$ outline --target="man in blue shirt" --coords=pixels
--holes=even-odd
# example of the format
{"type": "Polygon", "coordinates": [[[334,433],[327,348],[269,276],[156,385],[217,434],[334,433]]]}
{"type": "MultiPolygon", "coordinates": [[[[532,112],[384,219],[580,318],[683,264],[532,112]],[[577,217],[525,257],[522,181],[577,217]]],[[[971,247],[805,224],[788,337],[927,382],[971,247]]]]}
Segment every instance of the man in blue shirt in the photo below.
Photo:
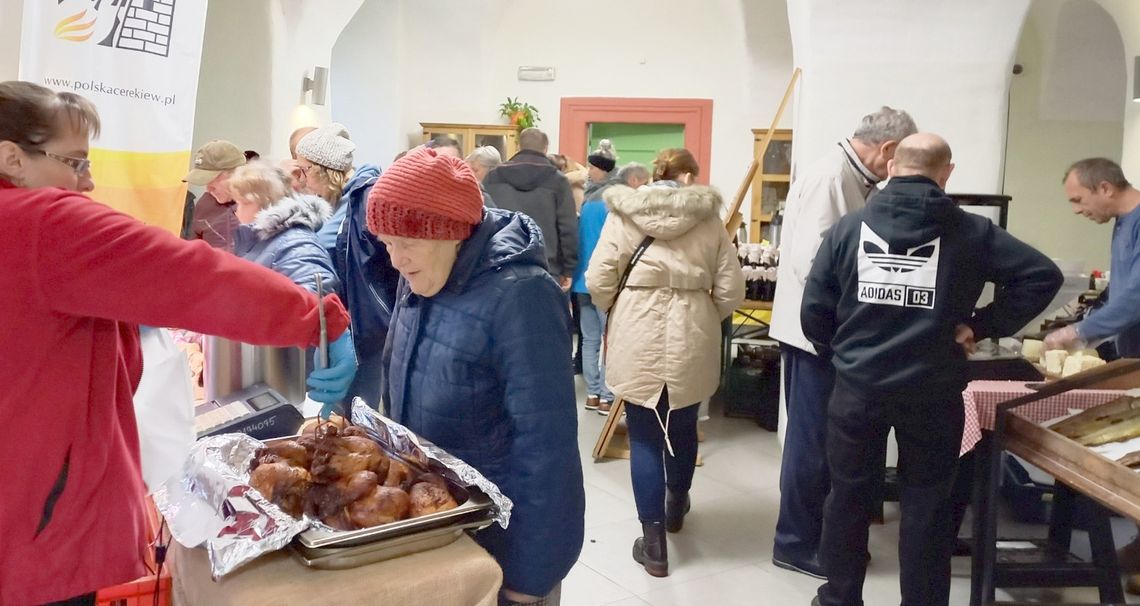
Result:
{"type": "Polygon", "coordinates": [[[1140,298],[1140,194],[1127,180],[1118,164],[1106,158],[1090,158],[1076,162],[1066,171],[1064,182],[1065,191],[1075,213],[1102,224],[1115,219],[1111,248],[1111,292],[1108,302],[1081,322],[1052,332],[1045,338],[1046,349],[1074,348],[1080,344],[1115,337],[1118,353],[1123,357],[1140,357],[1140,308],[1135,304],[1140,298]]]}

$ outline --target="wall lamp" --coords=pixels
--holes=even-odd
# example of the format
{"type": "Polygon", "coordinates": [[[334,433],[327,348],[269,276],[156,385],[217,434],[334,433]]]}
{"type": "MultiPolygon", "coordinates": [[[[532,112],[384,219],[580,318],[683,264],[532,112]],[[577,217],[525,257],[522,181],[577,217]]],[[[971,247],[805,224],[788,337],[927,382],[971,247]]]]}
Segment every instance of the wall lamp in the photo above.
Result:
{"type": "Polygon", "coordinates": [[[317,105],[324,105],[326,101],[328,78],[328,68],[319,66],[313,67],[313,74],[311,78],[307,75],[303,76],[302,93],[302,102],[306,92],[312,92],[311,99],[311,103],[317,105]]]}

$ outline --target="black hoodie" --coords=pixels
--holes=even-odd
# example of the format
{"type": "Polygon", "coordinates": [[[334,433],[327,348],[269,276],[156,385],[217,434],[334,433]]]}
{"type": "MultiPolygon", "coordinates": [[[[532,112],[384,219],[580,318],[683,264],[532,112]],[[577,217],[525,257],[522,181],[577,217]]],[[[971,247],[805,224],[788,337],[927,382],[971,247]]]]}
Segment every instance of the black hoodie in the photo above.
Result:
{"type": "Polygon", "coordinates": [[[549,272],[556,277],[573,276],[578,260],[578,226],[575,201],[568,181],[540,151],[522,150],[506,162],[489,172],[483,182],[483,186],[499,208],[525,213],[538,224],[543,237],[549,272]]]}
{"type": "Polygon", "coordinates": [[[983,217],[962,211],[933,181],[921,176],[895,177],[860,210],[843,217],[825,236],[807,280],[801,317],[806,336],[824,356],[831,356],[838,375],[849,387],[870,398],[911,399],[939,390],[963,390],[967,381],[966,355],[954,339],[957,324],[970,325],[977,339],[1011,335],[1042,311],[1062,285],[1062,274],[1051,260],[983,217]],[[995,283],[995,300],[984,308],[974,309],[986,281],[995,283]]]}

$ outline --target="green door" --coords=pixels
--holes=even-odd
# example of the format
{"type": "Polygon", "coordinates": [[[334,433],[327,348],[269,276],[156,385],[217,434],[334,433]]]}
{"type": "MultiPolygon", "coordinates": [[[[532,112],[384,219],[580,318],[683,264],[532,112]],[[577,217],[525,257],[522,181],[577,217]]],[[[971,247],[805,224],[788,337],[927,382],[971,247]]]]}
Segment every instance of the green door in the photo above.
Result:
{"type": "Polygon", "coordinates": [[[684,124],[609,123],[590,123],[588,141],[589,148],[584,156],[597,149],[598,143],[601,139],[611,139],[618,157],[617,161],[619,166],[635,161],[645,165],[652,171],[652,162],[661,149],[684,146],[684,124]]]}

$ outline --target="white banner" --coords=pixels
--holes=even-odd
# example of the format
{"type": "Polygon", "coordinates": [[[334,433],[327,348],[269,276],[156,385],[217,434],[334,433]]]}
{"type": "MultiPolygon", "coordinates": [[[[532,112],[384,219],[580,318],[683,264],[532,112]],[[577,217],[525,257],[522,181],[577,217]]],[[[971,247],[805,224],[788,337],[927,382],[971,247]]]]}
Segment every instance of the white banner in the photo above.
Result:
{"type": "Polygon", "coordinates": [[[181,180],[189,166],[207,0],[24,0],[19,77],[58,90],[78,93],[96,103],[102,122],[102,133],[91,149],[92,171],[97,187],[90,196],[150,223],[179,232],[185,199],[185,185],[181,180]]]}

